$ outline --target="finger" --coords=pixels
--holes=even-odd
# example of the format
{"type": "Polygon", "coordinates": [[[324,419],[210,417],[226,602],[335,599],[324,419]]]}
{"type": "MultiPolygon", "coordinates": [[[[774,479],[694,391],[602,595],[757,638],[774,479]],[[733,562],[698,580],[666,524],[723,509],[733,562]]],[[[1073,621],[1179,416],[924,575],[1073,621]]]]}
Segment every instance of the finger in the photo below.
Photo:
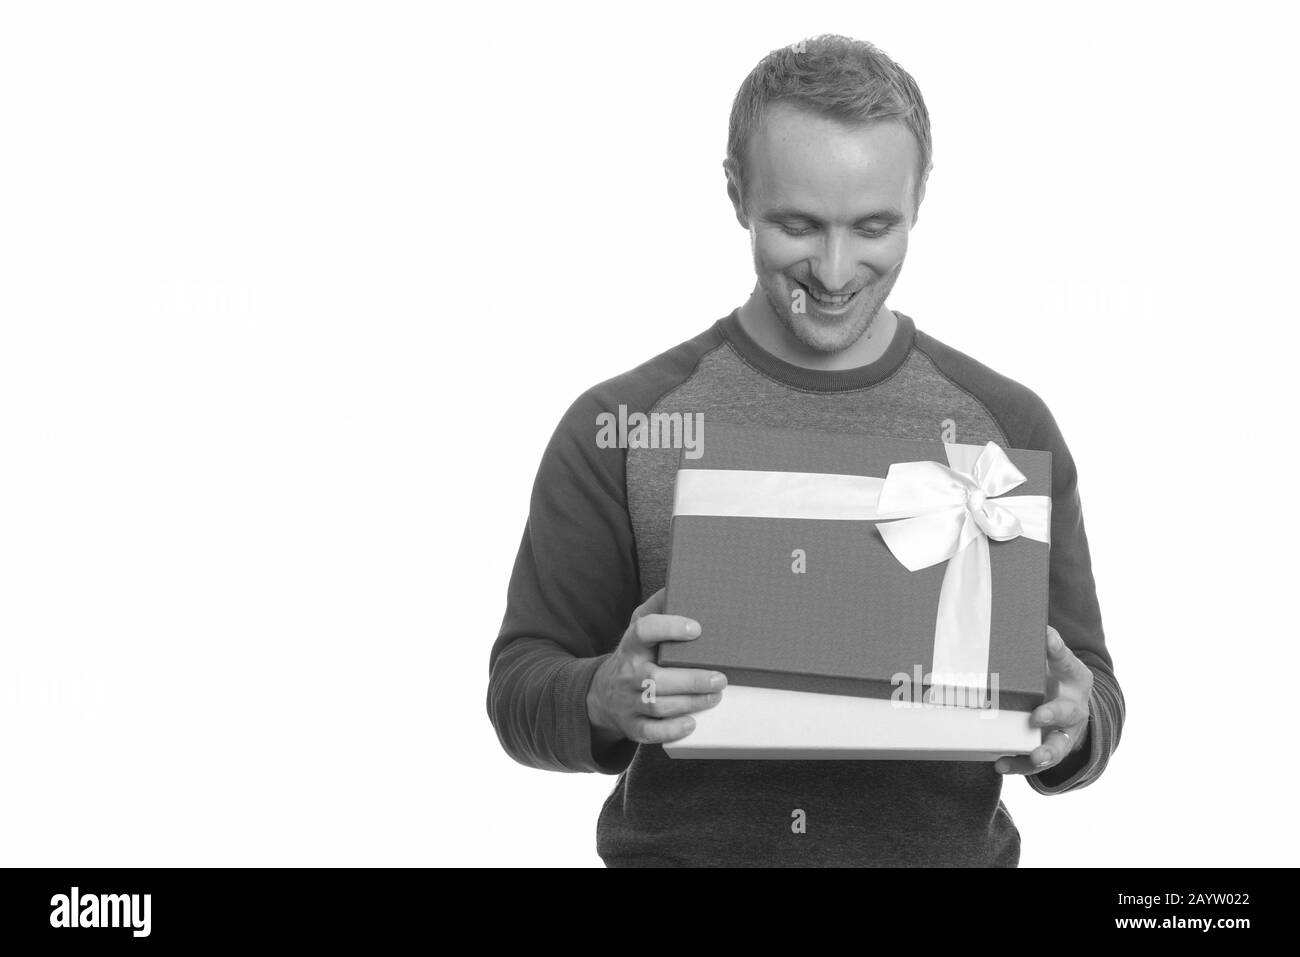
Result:
{"type": "Polygon", "coordinates": [[[665,718],[706,710],[719,704],[722,698],[722,692],[704,694],[656,696],[648,702],[643,700],[640,706],[641,712],[652,717],[665,718]]]}
{"type": "Polygon", "coordinates": [[[1052,735],[1029,754],[998,758],[994,766],[999,773],[1032,774],[1047,770],[1063,759],[1068,752],[1068,745],[1063,735],[1052,735]]]}
{"type": "Polygon", "coordinates": [[[1069,729],[1073,726],[1087,722],[1089,711],[1085,702],[1071,696],[1059,696],[1038,707],[1032,715],[1030,720],[1032,725],[1045,727],[1049,726],[1069,729]]]}
{"type": "Polygon", "coordinates": [[[994,767],[999,774],[1031,774],[1036,770],[1025,756],[1016,756],[1008,757],[1004,756],[995,762],[994,767]]]}
{"type": "Polygon", "coordinates": [[[691,619],[680,616],[651,613],[634,620],[629,627],[627,635],[647,648],[667,640],[689,640],[699,636],[701,630],[699,623],[691,619]]]}
{"type": "Polygon", "coordinates": [[[701,669],[671,668],[660,668],[656,666],[651,668],[649,676],[654,683],[657,693],[661,695],[688,694],[705,694],[720,691],[727,686],[727,680],[724,674],[701,669]]]}
{"type": "Polygon", "coordinates": [[[1078,725],[1054,728],[1045,733],[1053,736],[1049,739],[1054,747],[1059,741],[1059,756],[1056,761],[1062,760],[1078,749],[1086,738],[1088,729],[1087,724],[1083,723],[1078,725]]]}
{"type": "Polygon", "coordinates": [[[638,743],[653,744],[675,741],[691,733],[695,728],[695,721],[690,715],[663,719],[651,718],[639,718],[634,721],[631,738],[638,743]]]}

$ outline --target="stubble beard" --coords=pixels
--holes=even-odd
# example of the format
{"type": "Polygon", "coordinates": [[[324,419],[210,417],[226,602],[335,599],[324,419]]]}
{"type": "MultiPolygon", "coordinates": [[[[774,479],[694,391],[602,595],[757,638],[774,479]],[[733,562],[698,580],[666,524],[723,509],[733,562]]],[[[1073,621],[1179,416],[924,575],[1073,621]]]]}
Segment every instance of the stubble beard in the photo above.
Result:
{"type": "Polygon", "coordinates": [[[857,304],[852,314],[836,322],[824,322],[817,317],[817,306],[809,300],[805,302],[806,312],[795,313],[792,291],[798,287],[788,277],[783,280],[789,287],[775,289],[764,282],[763,287],[771,309],[788,332],[808,349],[825,354],[840,352],[856,343],[871,329],[899,274],[902,260],[897,267],[888,274],[875,280],[858,295],[868,297],[857,304]]]}

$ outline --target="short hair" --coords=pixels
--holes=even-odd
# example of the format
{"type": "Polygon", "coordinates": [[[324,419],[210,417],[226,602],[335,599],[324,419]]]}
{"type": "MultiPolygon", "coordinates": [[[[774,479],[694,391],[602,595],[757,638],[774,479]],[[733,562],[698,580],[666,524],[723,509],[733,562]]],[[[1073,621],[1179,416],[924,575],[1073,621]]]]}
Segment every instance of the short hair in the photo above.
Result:
{"type": "Polygon", "coordinates": [[[873,44],[837,35],[820,35],[771,52],[758,63],[742,83],[732,104],[724,169],[734,178],[743,204],[744,198],[743,172],[746,147],[763,122],[767,108],[776,102],[786,102],[850,125],[896,119],[912,132],[919,148],[915,201],[919,203],[920,191],[932,167],[932,146],[928,111],[916,82],[903,68],[873,44]]]}

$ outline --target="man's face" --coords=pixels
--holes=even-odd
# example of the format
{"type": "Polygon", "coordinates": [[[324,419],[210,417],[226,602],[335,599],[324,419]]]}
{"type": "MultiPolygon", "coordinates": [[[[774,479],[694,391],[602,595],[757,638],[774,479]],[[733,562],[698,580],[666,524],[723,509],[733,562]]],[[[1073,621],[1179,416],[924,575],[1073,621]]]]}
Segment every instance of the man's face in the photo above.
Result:
{"type": "Polygon", "coordinates": [[[730,191],[740,221],[750,230],[756,275],[775,316],[806,346],[820,352],[836,352],[854,344],[867,329],[888,296],[902,268],[915,215],[917,144],[908,128],[893,120],[849,127],[783,102],[770,107],[765,122],[749,143],[744,171],[746,198],[742,207],[734,186],[730,191]]]}

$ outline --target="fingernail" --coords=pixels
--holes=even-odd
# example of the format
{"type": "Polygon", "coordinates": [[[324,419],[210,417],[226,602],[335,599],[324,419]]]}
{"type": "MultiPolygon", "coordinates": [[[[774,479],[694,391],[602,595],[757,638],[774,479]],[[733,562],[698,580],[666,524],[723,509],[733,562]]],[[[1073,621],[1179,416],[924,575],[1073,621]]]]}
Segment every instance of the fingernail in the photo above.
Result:
{"type": "Polygon", "coordinates": [[[1052,763],[1052,759],[1049,757],[1038,763],[1036,766],[1040,768],[1048,766],[1052,763]]]}
{"type": "Polygon", "coordinates": [[[685,728],[689,731],[693,731],[696,725],[694,720],[688,717],[684,723],[685,728]]]}
{"type": "Polygon", "coordinates": [[[720,702],[722,697],[720,693],[713,693],[708,696],[708,700],[710,704],[716,704],[720,702]]]}
{"type": "Polygon", "coordinates": [[[694,622],[690,622],[685,625],[685,630],[687,634],[693,637],[697,636],[702,632],[699,624],[694,622]]]}
{"type": "Polygon", "coordinates": [[[1006,769],[1006,766],[1000,762],[996,762],[995,765],[995,770],[999,773],[1005,773],[1006,769]]]}
{"type": "Polygon", "coordinates": [[[1037,718],[1040,721],[1045,723],[1050,721],[1052,718],[1052,713],[1050,709],[1044,709],[1038,713],[1037,718]]]}
{"type": "Polygon", "coordinates": [[[727,680],[724,674],[714,674],[710,680],[710,688],[714,690],[721,690],[726,686],[727,680]]]}

